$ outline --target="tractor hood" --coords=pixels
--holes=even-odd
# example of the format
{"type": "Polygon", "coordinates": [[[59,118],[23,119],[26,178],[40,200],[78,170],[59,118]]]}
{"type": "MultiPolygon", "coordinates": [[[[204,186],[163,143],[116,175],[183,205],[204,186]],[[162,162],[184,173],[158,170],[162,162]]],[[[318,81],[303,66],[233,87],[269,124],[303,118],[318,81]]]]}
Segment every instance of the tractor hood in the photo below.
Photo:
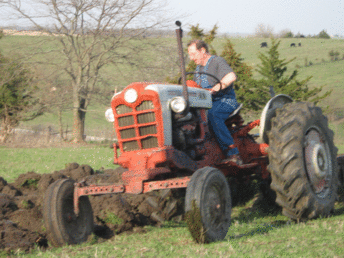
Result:
{"type": "MultiPolygon", "coordinates": [[[[175,97],[178,96],[182,96],[183,90],[183,86],[179,85],[154,84],[153,84],[146,86],[145,90],[152,90],[158,93],[160,100],[161,103],[164,103],[169,105],[170,100],[175,97]]],[[[197,88],[188,87],[189,103],[190,107],[201,108],[208,108],[208,109],[212,107],[212,99],[211,94],[208,90],[197,88]]]]}

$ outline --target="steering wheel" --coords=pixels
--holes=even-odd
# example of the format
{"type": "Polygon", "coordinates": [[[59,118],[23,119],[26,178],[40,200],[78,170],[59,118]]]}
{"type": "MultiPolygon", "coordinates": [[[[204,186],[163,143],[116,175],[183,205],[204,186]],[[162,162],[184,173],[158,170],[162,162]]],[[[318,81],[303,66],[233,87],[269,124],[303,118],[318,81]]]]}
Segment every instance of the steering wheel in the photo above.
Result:
{"type": "MultiPolygon", "coordinates": [[[[214,75],[204,72],[187,72],[186,75],[193,74],[204,74],[213,78],[217,81],[216,82],[213,86],[212,84],[212,88],[215,84],[219,83],[220,85],[220,90],[219,90],[220,92],[223,88],[221,81],[216,77],[214,75]]],[[[178,82],[178,84],[181,84],[181,81],[182,77],[179,77],[178,82]]],[[[209,90],[208,88],[207,90],[209,90]]]]}

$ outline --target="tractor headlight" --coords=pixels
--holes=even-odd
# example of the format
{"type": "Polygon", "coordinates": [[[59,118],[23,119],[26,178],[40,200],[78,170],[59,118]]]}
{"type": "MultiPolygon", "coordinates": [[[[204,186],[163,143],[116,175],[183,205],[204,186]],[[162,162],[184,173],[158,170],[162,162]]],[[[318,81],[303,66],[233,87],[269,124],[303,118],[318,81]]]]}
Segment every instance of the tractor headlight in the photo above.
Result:
{"type": "Polygon", "coordinates": [[[138,95],[135,89],[129,89],[125,92],[124,97],[125,101],[129,103],[132,103],[136,101],[138,97],[138,95]]]}
{"type": "Polygon", "coordinates": [[[108,122],[114,122],[115,118],[114,120],[114,116],[112,108],[108,109],[107,109],[105,113],[105,117],[108,122]]]}
{"type": "Polygon", "coordinates": [[[171,101],[170,105],[172,110],[177,113],[182,113],[186,108],[187,104],[184,98],[182,97],[174,97],[171,101]]]}

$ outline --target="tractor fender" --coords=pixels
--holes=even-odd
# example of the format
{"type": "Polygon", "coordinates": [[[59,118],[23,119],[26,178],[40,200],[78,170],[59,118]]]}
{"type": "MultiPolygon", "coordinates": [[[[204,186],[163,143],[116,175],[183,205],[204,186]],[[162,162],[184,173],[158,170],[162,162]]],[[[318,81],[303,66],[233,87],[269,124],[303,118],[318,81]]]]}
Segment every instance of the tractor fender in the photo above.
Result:
{"type": "Polygon", "coordinates": [[[262,112],[260,120],[260,127],[259,134],[261,139],[264,143],[268,144],[269,142],[267,134],[271,129],[271,119],[276,116],[276,110],[277,108],[281,108],[287,103],[293,102],[293,100],[290,96],[283,94],[279,94],[269,100],[269,101],[265,106],[262,112]]]}

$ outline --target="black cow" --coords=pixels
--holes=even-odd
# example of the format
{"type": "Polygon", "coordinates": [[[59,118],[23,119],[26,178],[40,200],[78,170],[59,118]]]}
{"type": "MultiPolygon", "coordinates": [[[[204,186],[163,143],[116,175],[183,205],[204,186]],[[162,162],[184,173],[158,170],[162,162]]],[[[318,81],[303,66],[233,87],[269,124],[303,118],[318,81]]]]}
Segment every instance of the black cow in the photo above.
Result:
{"type": "Polygon", "coordinates": [[[261,45],[261,48],[266,47],[268,47],[267,42],[263,42],[259,45],[261,45]]]}
{"type": "Polygon", "coordinates": [[[298,43],[298,46],[301,47],[301,43],[298,43]]]}
{"type": "Polygon", "coordinates": [[[295,43],[291,43],[290,47],[295,47],[296,46],[295,43]]]}

